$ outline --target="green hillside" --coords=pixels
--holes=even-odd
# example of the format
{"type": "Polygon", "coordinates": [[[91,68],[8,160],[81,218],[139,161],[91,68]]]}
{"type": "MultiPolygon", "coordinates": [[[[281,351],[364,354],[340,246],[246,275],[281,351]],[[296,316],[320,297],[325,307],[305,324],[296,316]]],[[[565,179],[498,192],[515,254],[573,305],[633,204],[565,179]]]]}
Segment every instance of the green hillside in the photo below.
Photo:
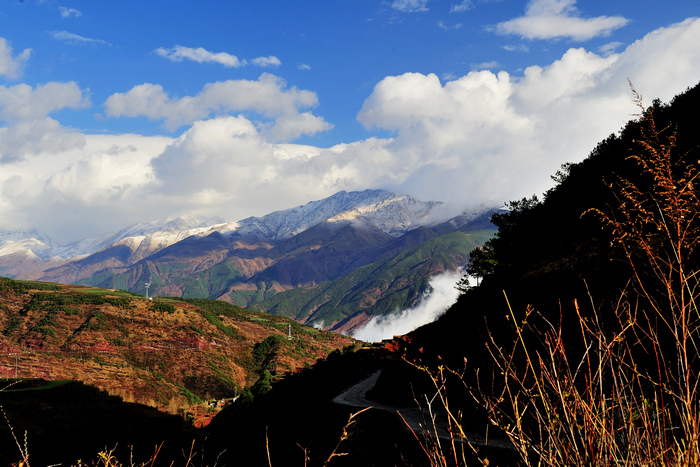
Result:
{"type": "Polygon", "coordinates": [[[321,283],[313,287],[302,287],[279,293],[261,302],[257,307],[270,313],[291,317],[298,321],[309,323],[322,323],[326,326],[336,323],[335,327],[342,325],[343,321],[360,313],[365,313],[370,316],[387,314],[413,306],[428,286],[430,277],[444,271],[455,270],[464,265],[469,252],[489,239],[494,231],[487,229],[467,233],[455,232],[431,239],[406,250],[391,258],[361,267],[333,281],[321,283]]]}

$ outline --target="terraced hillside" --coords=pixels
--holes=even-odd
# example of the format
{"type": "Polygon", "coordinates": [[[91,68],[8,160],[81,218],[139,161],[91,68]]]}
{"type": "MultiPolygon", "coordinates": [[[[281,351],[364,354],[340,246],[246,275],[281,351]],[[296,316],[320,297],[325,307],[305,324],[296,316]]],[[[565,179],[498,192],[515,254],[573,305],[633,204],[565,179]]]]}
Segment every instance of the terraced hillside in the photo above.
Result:
{"type": "Polygon", "coordinates": [[[38,377],[50,380],[79,380],[120,396],[125,400],[143,403],[173,413],[193,410],[205,400],[235,397],[253,385],[266,370],[272,376],[307,366],[335,350],[351,344],[350,338],[300,325],[292,320],[242,308],[221,301],[172,299],[151,300],[123,291],[22,281],[0,278],[0,377],[38,377]]]}

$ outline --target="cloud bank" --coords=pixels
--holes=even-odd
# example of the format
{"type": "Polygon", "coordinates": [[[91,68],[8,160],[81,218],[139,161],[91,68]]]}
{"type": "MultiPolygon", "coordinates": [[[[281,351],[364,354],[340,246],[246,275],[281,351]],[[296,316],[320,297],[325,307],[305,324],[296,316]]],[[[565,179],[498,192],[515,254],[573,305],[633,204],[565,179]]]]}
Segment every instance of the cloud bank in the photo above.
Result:
{"type": "Polygon", "coordinates": [[[217,113],[253,112],[264,118],[259,127],[271,141],[290,141],[302,135],[312,135],[333,128],[321,117],[314,116],[311,112],[300,111],[318,105],[318,99],[315,93],[294,88],[287,88],[285,80],[264,72],[257,81],[247,80],[232,80],[207,84],[198,95],[179,98],[170,98],[161,85],[148,83],[135,86],[129,92],[112,94],[105,102],[106,115],[110,117],[133,117],[144,116],[154,120],[163,120],[167,129],[174,130],[184,125],[188,125],[217,113]]]}
{"type": "MultiPolygon", "coordinates": [[[[193,212],[234,220],[288,208],[344,190],[388,188],[422,199],[454,202],[462,208],[486,203],[495,205],[544,191],[552,185],[549,177],[565,162],[580,162],[603,138],[620,129],[636,110],[632,102],[627,77],[648,99],[668,100],[700,79],[700,19],[691,19],[652,32],[617,53],[607,50],[602,54],[574,47],[546,66],[529,66],[518,75],[482,69],[443,83],[435,74],[408,73],[384,78],[375,85],[358,111],[357,120],[369,130],[380,129],[390,135],[323,147],[293,143],[298,137],[331,130],[331,124],[315,113],[319,97],[312,91],[294,88],[275,75],[263,74],[256,80],[232,80],[207,84],[197,95],[177,97],[158,84],[145,83],[105,100],[105,114],[111,118],[145,117],[162,122],[169,130],[184,127],[182,133],[171,136],[92,135],[60,125],[59,111],[90,106],[89,91],[72,82],[50,82],[33,87],[24,84],[0,86],[0,160],[0,212],[6,229],[36,227],[37,219],[55,240],[68,240],[77,231],[87,235],[110,232],[136,222],[193,212]]],[[[0,40],[0,62],[23,63],[0,40]]]]}
{"type": "Polygon", "coordinates": [[[463,275],[458,272],[447,272],[430,278],[429,289],[415,307],[385,316],[375,316],[362,328],[352,333],[352,337],[368,342],[378,342],[384,339],[389,339],[396,335],[404,335],[425,324],[433,322],[455,303],[459,295],[456,285],[463,275]]]}

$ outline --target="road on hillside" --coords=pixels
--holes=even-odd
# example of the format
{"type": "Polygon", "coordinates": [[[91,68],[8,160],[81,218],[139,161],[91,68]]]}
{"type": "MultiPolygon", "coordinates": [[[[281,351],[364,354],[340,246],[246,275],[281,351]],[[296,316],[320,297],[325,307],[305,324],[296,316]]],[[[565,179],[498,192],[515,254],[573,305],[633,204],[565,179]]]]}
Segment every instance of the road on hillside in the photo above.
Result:
{"type": "MultiPolygon", "coordinates": [[[[421,434],[426,431],[433,436],[436,430],[440,439],[451,440],[451,436],[447,429],[447,423],[446,414],[433,411],[432,415],[427,409],[399,407],[376,403],[369,401],[366,397],[367,392],[373,388],[381,373],[381,369],[363,380],[348,388],[333,399],[335,403],[352,407],[363,408],[369,407],[398,414],[402,417],[410,429],[417,434],[421,434]]],[[[486,436],[473,433],[468,433],[468,441],[474,446],[487,446],[506,449],[515,449],[510,441],[505,439],[487,439],[486,436]]]]}

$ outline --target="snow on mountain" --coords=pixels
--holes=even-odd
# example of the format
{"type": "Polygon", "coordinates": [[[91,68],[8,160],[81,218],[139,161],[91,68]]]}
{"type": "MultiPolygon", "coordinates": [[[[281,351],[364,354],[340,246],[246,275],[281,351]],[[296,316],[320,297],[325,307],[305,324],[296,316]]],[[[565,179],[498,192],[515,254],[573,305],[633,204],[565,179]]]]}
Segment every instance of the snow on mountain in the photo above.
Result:
{"type": "Polygon", "coordinates": [[[187,228],[180,230],[174,230],[158,231],[145,235],[137,235],[125,237],[111,244],[111,246],[123,245],[129,247],[132,252],[132,261],[137,261],[168,246],[172,245],[193,235],[205,235],[214,231],[220,224],[206,225],[201,227],[187,228]]]}
{"type": "Polygon", "coordinates": [[[16,230],[14,231],[4,231],[0,232],[0,256],[5,256],[24,251],[29,252],[33,255],[40,258],[46,258],[50,257],[51,243],[50,239],[40,234],[34,230],[16,230]]]}
{"type": "Polygon", "coordinates": [[[197,235],[211,230],[222,222],[219,218],[209,219],[190,214],[176,218],[169,218],[132,225],[112,235],[80,242],[72,249],[66,248],[65,254],[73,257],[93,253],[112,245],[124,245],[130,248],[133,253],[139,252],[138,256],[142,257],[166,247],[192,235],[197,235]]]}
{"type": "Polygon", "coordinates": [[[222,222],[219,218],[207,219],[190,214],[176,218],[169,218],[132,225],[114,234],[79,241],[63,245],[54,245],[48,237],[43,236],[34,231],[27,231],[23,230],[0,232],[0,257],[23,251],[28,251],[40,258],[45,259],[51,258],[76,259],[92,254],[114,244],[122,244],[127,246],[135,252],[140,248],[146,253],[152,252],[181,240],[188,236],[202,233],[208,231],[222,222]]]}
{"type": "MultiPolygon", "coordinates": [[[[260,237],[273,241],[283,240],[294,236],[316,225],[326,222],[351,222],[357,226],[368,225],[375,227],[396,238],[412,229],[422,226],[432,226],[450,220],[443,203],[419,201],[409,196],[384,190],[366,190],[358,192],[339,192],[323,200],[313,201],[301,206],[271,213],[261,217],[251,217],[235,222],[224,223],[220,218],[207,219],[191,214],[176,218],[169,218],[132,225],[114,234],[57,246],[48,238],[34,231],[0,232],[0,257],[24,252],[42,260],[73,260],[85,257],[111,246],[127,246],[132,252],[131,261],[137,261],[157,251],[193,235],[205,236],[215,231],[225,234],[260,237]]],[[[453,223],[462,223],[484,211],[480,208],[451,219],[453,223]]]]}
{"type": "Polygon", "coordinates": [[[393,236],[399,236],[409,230],[424,225],[431,225],[436,222],[435,213],[442,202],[422,202],[408,196],[394,193],[384,190],[366,190],[361,192],[349,192],[342,191],[326,199],[310,202],[304,205],[286,210],[274,212],[262,217],[252,217],[239,221],[235,227],[228,224],[226,228],[242,235],[256,235],[273,240],[279,240],[289,238],[315,225],[328,221],[352,220],[361,218],[383,231],[393,236]]]}

